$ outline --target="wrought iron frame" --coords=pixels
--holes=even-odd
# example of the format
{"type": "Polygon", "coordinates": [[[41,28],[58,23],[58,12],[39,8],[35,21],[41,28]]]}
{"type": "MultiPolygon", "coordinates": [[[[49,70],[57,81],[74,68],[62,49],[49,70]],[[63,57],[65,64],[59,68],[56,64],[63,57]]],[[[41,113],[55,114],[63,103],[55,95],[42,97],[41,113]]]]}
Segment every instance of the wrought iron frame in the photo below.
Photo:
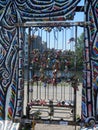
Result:
{"type": "MultiPolygon", "coordinates": [[[[29,28],[29,31],[28,32],[30,37],[30,27],[40,27],[38,28],[45,27],[66,27],[64,28],[69,27],[75,26],[75,39],[77,39],[77,27],[80,27],[78,26],[85,28],[89,25],[90,25],[90,22],[72,22],[68,23],[70,22],[58,21],[49,21],[45,22],[28,22],[20,24],[20,23],[15,25],[18,27],[23,28],[29,28]]],[[[40,119],[42,118],[34,119],[34,118],[31,114],[30,116],[30,110],[29,106],[30,107],[29,105],[25,106],[27,109],[26,113],[27,117],[26,121],[28,119],[30,121],[34,120],[33,119],[38,123],[53,124],[61,124],[74,125],[76,126],[77,125],[76,122],[76,109],[77,103],[76,105],[77,97],[77,93],[75,89],[74,92],[74,105],[72,108],[71,106],[67,107],[62,106],[62,107],[72,109],[73,107],[74,115],[73,115],[74,117],[72,121],[68,120],[69,121],[61,119],[60,120],[56,120],[49,118],[51,119],[46,118],[48,119],[40,119]]],[[[47,105],[43,105],[43,109],[46,106],[51,108],[52,107],[55,108],[53,107],[57,107],[57,105],[54,105],[50,106],[49,104],[47,105]]],[[[28,78],[27,87],[28,87],[27,91],[27,95],[29,95],[29,77],[28,78]]],[[[29,76],[29,58],[28,60],[28,73],[27,75],[29,76]]],[[[40,107],[38,106],[42,106],[37,104],[34,105],[33,103],[33,106],[40,107]]],[[[28,45],[32,44],[30,43],[31,41],[29,36],[29,41],[28,45]]],[[[29,104],[29,96],[27,97],[27,101],[29,104]]],[[[28,58],[30,57],[30,53],[28,57],[28,58]]]]}

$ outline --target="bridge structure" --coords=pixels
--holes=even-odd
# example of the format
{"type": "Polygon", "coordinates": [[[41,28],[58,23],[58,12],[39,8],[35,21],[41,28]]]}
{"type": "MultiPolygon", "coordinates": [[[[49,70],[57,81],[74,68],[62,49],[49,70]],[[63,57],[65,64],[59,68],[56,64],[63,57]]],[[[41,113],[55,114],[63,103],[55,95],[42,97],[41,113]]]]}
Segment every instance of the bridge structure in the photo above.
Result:
{"type": "MultiPolygon", "coordinates": [[[[72,42],[77,43],[77,27],[84,27],[84,50],[83,54],[84,62],[83,75],[82,98],[81,104],[82,108],[81,115],[81,119],[84,120],[92,116],[94,120],[98,121],[98,105],[97,101],[98,97],[98,60],[98,26],[97,28],[98,20],[98,0],[84,0],[85,6],[78,6],[79,0],[71,0],[73,1],[65,0],[61,1],[57,0],[52,1],[50,0],[46,1],[16,0],[14,1],[10,0],[6,1],[2,0],[0,2],[0,120],[9,120],[14,121],[23,119],[23,117],[28,119],[32,120],[34,116],[32,115],[36,114],[40,114],[41,111],[41,116],[38,116],[37,121],[45,123],[46,120],[49,123],[61,123],[62,121],[66,122],[76,123],[76,107],[77,91],[73,87],[73,79],[75,82],[75,87],[79,86],[78,85],[78,81],[76,77],[74,78],[75,75],[72,75],[70,81],[64,79],[62,83],[60,77],[62,74],[61,72],[62,68],[58,68],[58,60],[60,65],[62,60],[58,58],[62,54],[58,49],[59,42],[54,41],[54,50],[52,50],[53,55],[57,54],[56,60],[54,64],[54,68],[49,67],[49,64],[52,60],[50,56],[50,39],[47,38],[52,29],[54,32],[54,39],[58,38],[58,33],[59,31],[63,32],[62,39],[62,43],[67,42],[64,41],[65,35],[64,31],[68,28],[74,28],[74,35],[72,42]],[[30,65],[36,65],[30,60],[35,58],[35,60],[39,57],[33,57],[38,55],[42,56],[42,51],[40,47],[39,50],[34,49],[32,55],[30,54],[31,42],[33,35],[37,28],[38,37],[42,37],[42,30],[46,31],[45,33],[46,43],[49,43],[48,46],[46,44],[45,52],[43,58],[47,57],[46,61],[48,62],[48,66],[50,70],[46,67],[43,73],[43,68],[39,68],[39,65],[36,67],[30,65]],[[26,84],[27,88],[27,103],[24,110],[24,100],[25,96],[24,93],[25,89],[24,70],[24,47],[26,38],[25,33],[29,34],[28,41],[28,53],[27,76],[27,80],[26,84]],[[85,20],[82,22],[66,22],[73,20],[76,12],[84,12],[85,20]],[[69,98],[65,97],[67,91],[73,96],[69,98]],[[50,76],[50,80],[45,79],[46,77],[43,78],[44,75],[49,77],[50,76]],[[52,76],[48,75],[51,69],[52,71],[52,76]],[[70,117],[70,121],[66,119],[66,115],[70,117]],[[58,113],[66,114],[59,117],[58,113]],[[65,86],[65,82],[69,86],[67,89],[65,86]],[[48,86],[43,88],[43,84],[48,86]],[[24,111],[26,112],[26,117],[24,115],[24,111]],[[33,76],[32,81],[30,75],[33,76]],[[65,102],[66,98],[68,102],[65,102]],[[58,117],[60,118],[55,121],[58,117]],[[45,116],[43,113],[44,110],[45,116]],[[55,42],[57,42],[56,46],[55,42]],[[29,70],[32,69],[32,71],[29,70]],[[48,81],[48,83],[45,82],[48,81]],[[59,95],[59,97],[56,96],[59,95]]],[[[39,58],[38,61],[42,66],[41,58],[39,58]]],[[[64,49],[64,44],[62,44],[62,48],[66,51],[66,46],[64,49]]],[[[66,56],[64,60],[70,58],[65,54],[66,56]]],[[[76,74],[76,69],[74,69],[74,74],[76,74]]],[[[75,61],[73,66],[76,67],[75,61]]],[[[74,53],[69,57],[72,57],[74,53]]],[[[66,67],[68,67],[68,61],[66,67]]],[[[75,60],[76,62],[76,58],[74,55],[75,60]]]]}

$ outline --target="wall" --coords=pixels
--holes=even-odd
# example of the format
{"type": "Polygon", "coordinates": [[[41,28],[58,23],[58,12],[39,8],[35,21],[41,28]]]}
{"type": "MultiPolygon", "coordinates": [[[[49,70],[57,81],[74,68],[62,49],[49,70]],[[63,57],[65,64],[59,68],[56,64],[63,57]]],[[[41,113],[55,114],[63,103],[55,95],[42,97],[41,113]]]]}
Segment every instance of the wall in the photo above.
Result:
{"type": "Polygon", "coordinates": [[[94,116],[98,121],[98,100],[97,102],[98,96],[98,0],[85,0],[85,6],[86,4],[85,11],[85,20],[90,23],[85,29],[85,40],[84,57],[84,74],[83,79],[84,79],[83,83],[82,96],[82,117],[84,120],[87,116],[88,117],[94,116]]]}
{"type": "Polygon", "coordinates": [[[64,20],[69,20],[74,18],[74,17],[76,6],[80,0],[64,1],[55,1],[57,0],[52,1],[48,0],[49,1],[44,1],[20,0],[0,0],[0,118],[1,120],[6,119],[20,118],[22,116],[23,104],[23,98],[24,100],[23,94],[24,90],[23,79],[23,56],[24,36],[24,32],[22,28],[16,26],[17,23],[20,24],[31,20],[36,22],[37,21],[52,21],[57,20],[55,21],[64,20]]]}

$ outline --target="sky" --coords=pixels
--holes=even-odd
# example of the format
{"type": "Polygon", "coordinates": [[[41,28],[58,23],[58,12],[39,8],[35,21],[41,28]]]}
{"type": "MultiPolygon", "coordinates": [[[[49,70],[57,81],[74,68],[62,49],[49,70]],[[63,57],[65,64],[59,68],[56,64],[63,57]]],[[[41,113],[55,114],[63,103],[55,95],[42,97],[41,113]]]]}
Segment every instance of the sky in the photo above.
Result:
{"type": "MultiPolygon", "coordinates": [[[[84,13],[82,12],[76,12],[76,14],[74,18],[74,21],[84,21],[84,13]]],[[[84,6],[84,0],[81,0],[78,5],[79,6],[84,6]]]]}

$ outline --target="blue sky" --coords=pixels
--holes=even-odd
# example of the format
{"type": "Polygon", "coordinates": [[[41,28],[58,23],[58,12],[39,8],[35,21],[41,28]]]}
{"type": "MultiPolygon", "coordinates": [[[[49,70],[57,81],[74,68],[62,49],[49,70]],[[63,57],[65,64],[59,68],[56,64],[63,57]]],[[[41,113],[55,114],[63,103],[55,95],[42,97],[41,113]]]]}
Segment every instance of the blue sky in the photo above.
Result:
{"type": "Polygon", "coordinates": [[[84,1],[86,0],[81,0],[78,5],[84,5],[84,1]]]}
{"type": "MultiPolygon", "coordinates": [[[[76,14],[74,18],[74,21],[84,21],[84,13],[82,12],[76,12],[76,14]]],[[[81,0],[78,5],[80,6],[84,6],[84,0],[81,0]]]]}

